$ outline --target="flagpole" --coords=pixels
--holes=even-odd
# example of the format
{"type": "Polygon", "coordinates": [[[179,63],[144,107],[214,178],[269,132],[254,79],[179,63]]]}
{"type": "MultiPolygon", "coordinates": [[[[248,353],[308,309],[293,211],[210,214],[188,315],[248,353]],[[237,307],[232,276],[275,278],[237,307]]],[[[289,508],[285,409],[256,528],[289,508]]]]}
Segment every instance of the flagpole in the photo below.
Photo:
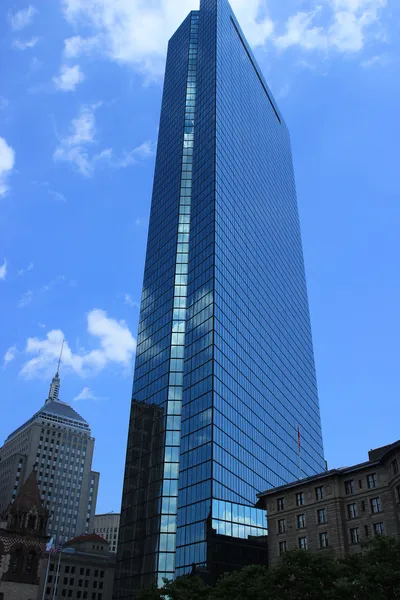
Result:
{"type": "Polygon", "coordinates": [[[48,579],[50,566],[51,558],[51,552],[49,552],[49,556],[47,565],[46,572],[45,576],[43,589],[42,600],[45,600],[46,590],[48,579]]]}
{"type": "Polygon", "coordinates": [[[57,565],[56,577],[54,586],[53,591],[53,600],[55,600],[57,595],[59,583],[60,573],[60,566],[62,551],[62,550],[60,547],[59,557],[57,565]]]}

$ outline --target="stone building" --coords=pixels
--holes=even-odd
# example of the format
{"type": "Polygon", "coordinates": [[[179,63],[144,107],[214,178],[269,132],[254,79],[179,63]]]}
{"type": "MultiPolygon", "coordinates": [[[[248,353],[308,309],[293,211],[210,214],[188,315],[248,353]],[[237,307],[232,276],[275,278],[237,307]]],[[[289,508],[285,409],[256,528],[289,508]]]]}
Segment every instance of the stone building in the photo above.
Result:
{"type": "Polygon", "coordinates": [[[119,532],[120,514],[111,512],[110,513],[95,515],[93,521],[93,532],[99,535],[105,539],[109,542],[109,550],[114,553],[117,552],[119,532]]]}
{"type": "Polygon", "coordinates": [[[43,587],[45,587],[45,600],[52,600],[56,590],[56,599],[70,598],[77,600],[112,600],[115,566],[115,555],[109,551],[109,543],[103,538],[95,534],[87,534],[75,538],[64,544],[61,553],[52,554],[50,560],[49,574],[46,582],[46,563],[42,567],[40,590],[39,598],[42,599],[43,587]]]}
{"type": "Polygon", "coordinates": [[[54,538],[57,544],[61,544],[77,535],[90,532],[92,527],[92,519],[95,513],[99,480],[99,473],[92,471],[92,461],[95,441],[91,434],[90,426],[73,408],[59,399],[60,378],[58,371],[52,381],[48,397],[42,407],[15,431],[9,435],[4,444],[0,449],[0,512],[15,500],[21,486],[33,470],[37,470],[37,480],[43,505],[49,510],[47,529],[48,535],[54,538]]]}
{"type": "Polygon", "coordinates": [[[258,494],[257,507],[267,510],[268,529],[269,563],[273,567],[285,552],[296,549],[307,549],[320,552],[329,552],[338,557],[360,552],[360,541],[382,534],[400,538],[400,441],[391,445],[371,451],[367,462],[350,467],[332,470],[258,494]]]}
{"type": "Polygon", "coordinates": [[[0,518],[0,600],[36,600],[39,588],[39,575],[47,540],[46,531],[48,516],[48,512],[43,508],[36,478],[36,474],[32,472],[20,489],[14,501],[0,518]]]}

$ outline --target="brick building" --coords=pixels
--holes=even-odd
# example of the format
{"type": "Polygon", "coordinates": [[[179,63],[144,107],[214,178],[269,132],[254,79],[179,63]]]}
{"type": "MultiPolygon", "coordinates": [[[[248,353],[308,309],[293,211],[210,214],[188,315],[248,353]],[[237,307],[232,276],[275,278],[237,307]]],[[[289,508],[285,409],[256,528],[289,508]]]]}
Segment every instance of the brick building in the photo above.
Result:
{"type": "Polygon", "coordinates": [[[26,481],[21,487],[14,501],[0,518],[0,600],[36,600],[39,588],[39,575],[47,540],[46,532],[48,513],[42,506],[40,495],[35,473],[33,471],[26,481]]]}
{"type": "Polygon", "coordinates": [[[350,467],[332,470],[258,494],[257,507],[267,509],[269,562],[273,567],[285,552],[299,548],[322,552],[331,552],[337,557],[359,552],[361,540],[383,534],[400,538],[400,441],[391,445],[371,451],[367,462],[350,467]]]}
{"type": "Polygon", "coordinates": [[[112,600],[115,566],[115,554],[110,552],[108,541],[96,534],[86,534],[71,540],[64,545],[61,553],[53,554],[51,559],[48,578],[45,582],[46,563],[42,568],[39,599],[43,594],[43,588],[45,585],[45,600],[52,600],[56,586],[56,599],[71,598],[75,600],[112,600]]]}

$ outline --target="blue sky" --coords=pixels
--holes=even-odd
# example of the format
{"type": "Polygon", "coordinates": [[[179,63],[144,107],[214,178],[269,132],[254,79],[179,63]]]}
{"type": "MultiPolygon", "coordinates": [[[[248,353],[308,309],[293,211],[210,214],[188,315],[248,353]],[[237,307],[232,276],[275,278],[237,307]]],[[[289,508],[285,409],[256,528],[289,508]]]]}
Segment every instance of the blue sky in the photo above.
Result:
{"type": "MultiPolygon", "coordinates": [[[[198,8],[196,0],[34,0],[32,4],[20,0],[4,1],[0,18],[0,343],[0,394],[2,405],[0,442],[44,403],[63,336],[67,339],[62,368],[61,398],[71,403],[90,423],[96,440],[94,467],[101,471],[98,511],[119,510],[137,326],[167,39],[191,8],[198,8]]],[[[308,280],[326,455],[331,468],[364,460],[368,449],[399,439],[399,304],[400,210],[398,176],[400,125],[398,110],[400,103],[400,7],[396,0],[236,0],[232,3],[291,131],[308,280]]]]}

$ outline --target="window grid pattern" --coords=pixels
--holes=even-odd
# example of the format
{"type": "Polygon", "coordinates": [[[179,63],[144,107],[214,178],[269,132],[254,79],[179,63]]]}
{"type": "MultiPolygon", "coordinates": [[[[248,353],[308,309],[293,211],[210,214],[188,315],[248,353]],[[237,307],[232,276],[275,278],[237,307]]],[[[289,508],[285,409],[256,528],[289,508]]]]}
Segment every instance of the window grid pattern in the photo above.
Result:
{"type": "Polygon", "coordinates": [[[198,15],[193,13],[191,17],[188,71],[186,93],[185,122],[182,155],[181,187],[180,191],[178,236],[173,306],[172,332],[167,411],[166,442],[164,460],[164,478],[161,514],[160,547],[158,570],[158,584],[161,586],[164,578],[172,579],[175,574],[176,530],[180,448],[185,342],[188,273],[193,161],[193,153],[195,133],[196,77],[198,42],[198,15]]]}

